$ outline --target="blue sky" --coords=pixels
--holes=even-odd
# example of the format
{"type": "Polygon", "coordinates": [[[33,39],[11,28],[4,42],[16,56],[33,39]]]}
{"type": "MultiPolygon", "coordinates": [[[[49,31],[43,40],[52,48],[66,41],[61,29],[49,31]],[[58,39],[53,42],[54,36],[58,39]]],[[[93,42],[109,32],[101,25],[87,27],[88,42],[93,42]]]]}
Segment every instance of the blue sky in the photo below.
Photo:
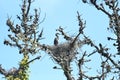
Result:
{"type": "MultiPolygon", "coordinates": [[[[107,31],[108,23],[108,17],[101,12],[96,10],[92,5],[83,4],[80,0],[35,0],[35,1],[32,5],[32,9],[37,8],[40,8],[41,10],[41,19],[44,18],[45,13],[46,15],[45,21],[41,24],[40,23],[40,28],[44,28],[44,32],[43,36],[46,38],[42,41],[40,42],[48,44],[53,44],[53,42],[55,31],[59,26],[62,26],[68,34],[72,35],[70,36],[77,34],[78,28],[77,15],[77,11],[79,11],[82,16],[83,19],[87,21],[85,32],[95,43],[100,43],[100,42],[106,45],[106,46],[110,46],[113,44],[109,42],[107,42],[107,36],[113,36],[111,32],[107,31]]],[[[0,64],[8,70],[12,67],[18,67],[18,64],[21,59],[22,56],[19,54],[17,48],[7,46],[3,45],[3,43],[4,39],[8,39],[7,37],[8,31],[7,33],[8,28],[5,23],[9,15],[13,19],[11,20],[16,21],[16,15],[19,14],[20,14],[20,7],[21,1],[19,0],[0,0],[0,29],[0,50],[1,48],[0,57],[0,64]]],[[[66,80],[66,79],[62,71],[63,70],[55,70],[51,68],[58,64],[56,64],[54,61],[52,61],[50,57],[46,54],[43,53],[45,52],[39,52],[42,54],[42,58],[38,61],[35,61],[32,65],[31,63],[30,71],[31,69],[30,76],[30,80],[66,80]]],[[[94,55],[93,59],[96,60],[98,59],[94,55]]],[[[0,80],[4,80],[1,75],[0,76],[0,80]]],[[[89,48],[85,48],[88,50],[89,52],[89,48]]],[[[92,61],[96,64],[98,63],[96,62],[92,61]]],[[[31,14],[33,10],[30,11],[31,14]]],[[[74,74],[75,76],[78,74],[74,74]]]]}

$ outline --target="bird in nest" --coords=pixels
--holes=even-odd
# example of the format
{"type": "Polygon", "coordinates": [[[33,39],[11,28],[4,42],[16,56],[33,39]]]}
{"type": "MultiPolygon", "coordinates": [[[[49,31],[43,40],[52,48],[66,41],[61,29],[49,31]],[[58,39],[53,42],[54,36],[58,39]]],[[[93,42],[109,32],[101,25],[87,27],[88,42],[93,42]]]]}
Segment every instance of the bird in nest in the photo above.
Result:
{"type": "Polygon", "coordinates": [[[54,40],[54,45],[57,46],[59,42],[58,43],[59,38],[58,34],[59,36],[59,33],[56,33],[55,36],[56,36],[54,40]]]}

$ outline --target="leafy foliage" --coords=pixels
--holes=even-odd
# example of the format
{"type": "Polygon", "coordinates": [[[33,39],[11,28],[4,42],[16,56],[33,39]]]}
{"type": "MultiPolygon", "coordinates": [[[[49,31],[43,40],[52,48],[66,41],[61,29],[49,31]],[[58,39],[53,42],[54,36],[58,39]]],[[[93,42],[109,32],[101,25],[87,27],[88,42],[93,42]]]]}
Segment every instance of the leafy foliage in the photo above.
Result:
{"type": "Polygon", "coordinates": [[[14,22],[11,21],[11,18],[8,18],[6,22],[6,24],[9,28],[8,31],[12,33],[10,34],[8,34],[8,36],[10,40],[6,40],[5,39],[4,44],[13,47],[11,46],[16,47],[19,49],[19,52],[22,56],[23,54],[23,57],[19,64],[19,68],[18,69],[14,68],[13,68],[9,71],[7,71],[1,67],[1,71],[0,69],[1,74],[3,74],[7,80],[29,80],[29,64],[35,60],[38,59],[40,59],[40,56],[36,57],[35,59],[29,60],[30,55],[34,55],[40,51],[38,50],[40,50],[38,46],[39,46],[39,42],[42,38],[42,36],[43,30],[40,31],[42,32],[37,31],[39,24],[39,18],[40,14],[36,8],[34,11],[34,16],[29,14],[30,8],[32,1],[30,0],[23,0],[22,3],[23,3],[21,7],[21,16],[17,15],[17,19],[22,22],[20,24],[16,24],[15,26],[14,22]]]}

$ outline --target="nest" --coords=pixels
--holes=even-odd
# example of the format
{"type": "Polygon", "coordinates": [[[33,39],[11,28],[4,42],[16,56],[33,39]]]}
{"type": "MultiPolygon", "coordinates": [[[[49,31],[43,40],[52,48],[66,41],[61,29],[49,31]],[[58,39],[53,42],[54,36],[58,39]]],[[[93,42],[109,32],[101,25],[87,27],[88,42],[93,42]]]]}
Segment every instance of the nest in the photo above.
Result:
{"type": "Polygon", "coordinates": [[[65,61],[70,62],[76,57],[76,56],[78,53],[78,48],[79,48],[85,43],[84,39],[83,41],[78,40],[73,44],[72,45],[72,41],[68,42],[65,42],[60,44],[56,46],[55,45],[51,46],[48,46],[48,52],[56,62],[60,63],[61,62],[67,62],[65,61]]]}

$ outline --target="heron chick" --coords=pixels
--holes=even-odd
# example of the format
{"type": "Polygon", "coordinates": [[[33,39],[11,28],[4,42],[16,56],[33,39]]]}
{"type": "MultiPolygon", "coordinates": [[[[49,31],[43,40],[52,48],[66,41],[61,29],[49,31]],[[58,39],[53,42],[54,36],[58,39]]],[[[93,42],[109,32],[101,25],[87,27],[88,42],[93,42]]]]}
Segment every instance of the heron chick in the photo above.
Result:
{"type": "Polygon", "coordinates": [[[58,37],[59,33],[56,33],[55,36],[56,36],[54,40],[54,45],[57,46],[58,45],[59,35],[58,37]]]}

